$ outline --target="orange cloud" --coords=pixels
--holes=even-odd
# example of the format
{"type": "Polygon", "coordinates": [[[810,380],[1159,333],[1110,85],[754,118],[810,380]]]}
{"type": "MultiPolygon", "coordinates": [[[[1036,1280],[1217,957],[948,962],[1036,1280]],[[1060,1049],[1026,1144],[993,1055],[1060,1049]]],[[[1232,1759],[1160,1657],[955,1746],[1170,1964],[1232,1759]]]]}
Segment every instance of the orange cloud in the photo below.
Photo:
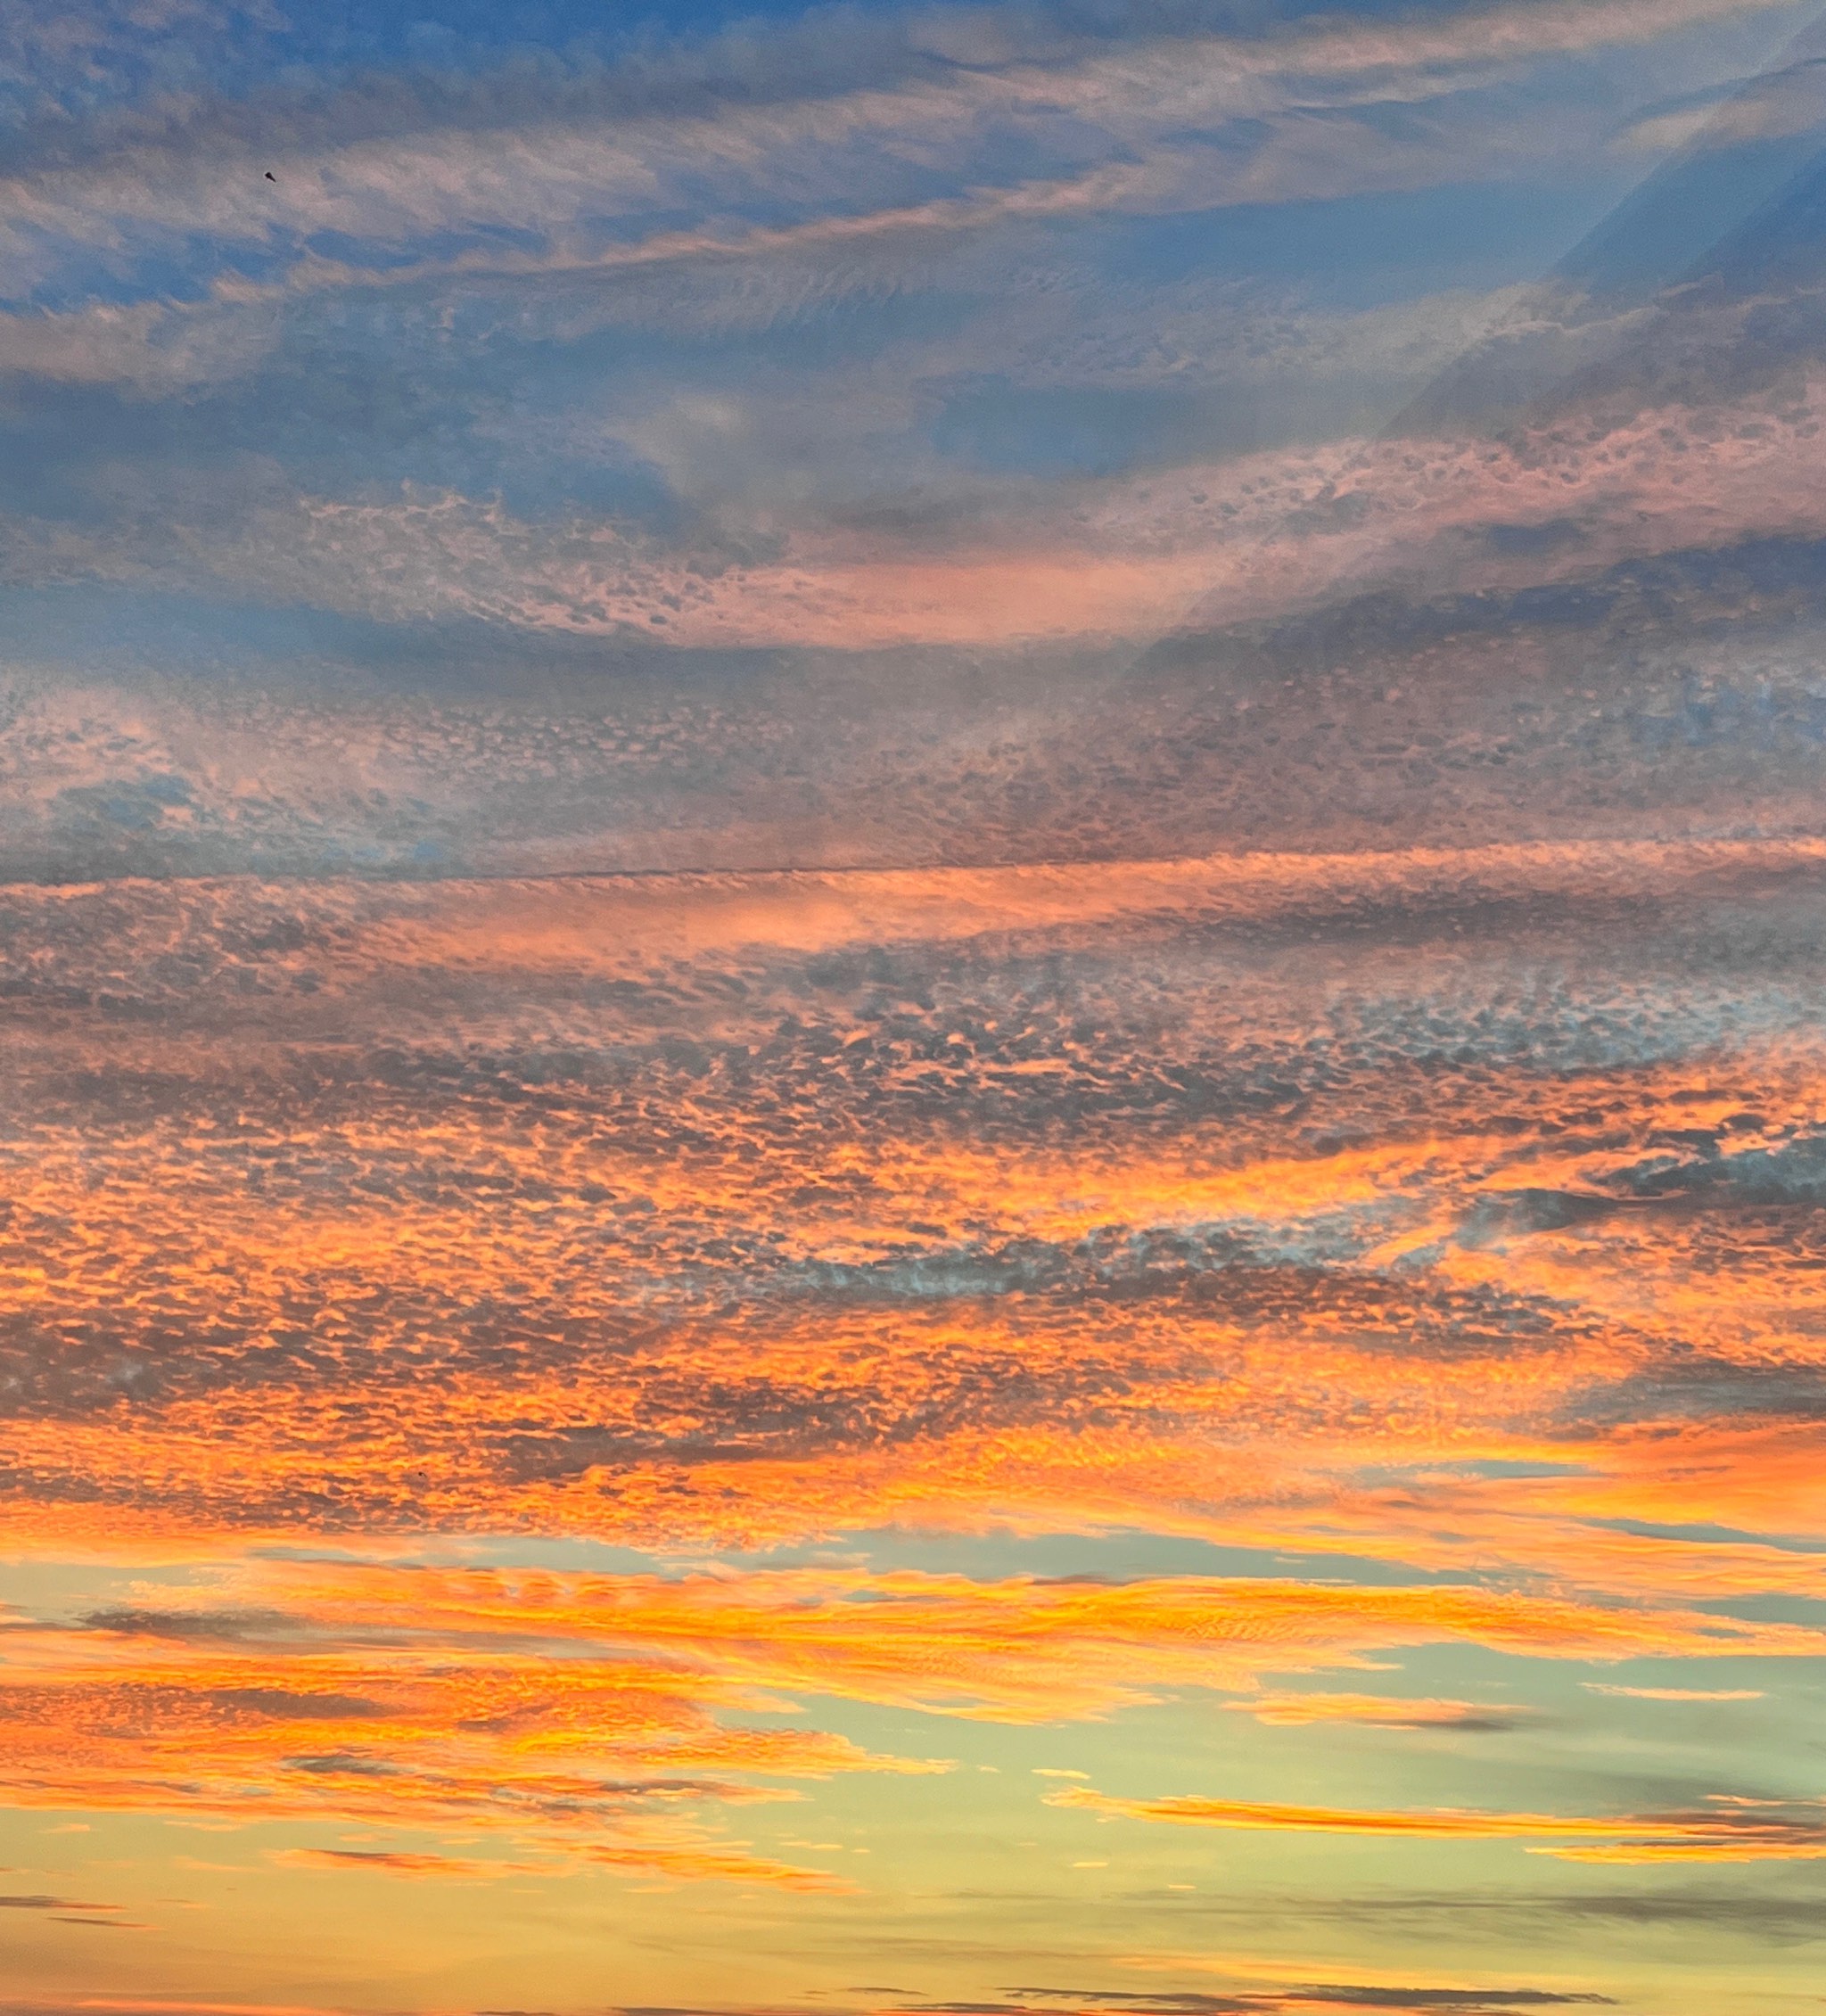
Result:
{"type": "Polygon", "coordinates": [[[1587,1681],[1580,1683],[1588,1691],[1600,1694],[1633,1699],[1680,1702],[1710,1702],[1761,1699],[1767,1698],[1763,1691],[1744,1689],[1713,1690],[1624,1685],[1587,1681]]]}
{"type": "Polygon", "coordinates": [[[482,1631],[522,1642],[581,1644],[686,1662],[728,1683],[807,1691],[1013,1722],[1101,1713],[1166,1686],[1248,1684],[1254,1673],[1352,1664],[1371,1651],[1458,1639],[1521,1655],[1591,1660],[1644,1656],[1818,1655],[1826,1637],[1804,1626],[1753,1623],[1696,1613],[1646,1611],[1460,1586],[1352,1587],[1284,1580],[1184,1576],[1108,1584],[1016,1578],[992,1583],[910,1572],[791,1570],[668,1578],[469,1570],[300,1566],[284,1582],[305,1612],[343,1634],[366,1633],[407,1606],[424,1633],[460,1642],[482,1631]]]}
{"type": "MultiPolygon", "coordinates": [[[[1826,1561],[1792,1542],[1826,1514],[1805,1203],[1826,1057],[1805,1028],[1638,1041],[1575,1069],[1516,1060],[1473,959],[1385,947],[1361,1000],[1313,933],[1367,916],[1681,909],[1811,884],[1826,853],[1811,843],[1683,848],[1586,846],[1014,870],[296,892],[252,886],[26,893],[62,1001],[162,987],[150,1026],[60,1008],[24,1052],[45,1122],[0,1173],[7,1313],[35,1340],[8,1432],[8,1543],[21,1554],[206,1568],[180,1606],[156,1584],[84,1622],[6,1616],[4,1797],[22,1806],[435,1831],[487,1865],[584,1864],[830,1892],[843,1881],[730,1839],[741,1814],[829,1773],[930,1772],[939,1760],[876,1755],[818,1726],[818,1699],[1024,1724],[1106,1716],[1197,1687],[1263,1721],[1452,1730],[1516,1709],[1295,1689],[1291,1676],[1349,1674],[1406,1648],[1460,1642],[1518,1658],[1584,1661],[1819,1657],[1821,1632],[1720,1613],[1721,1599],[1826,1594],[1826,1561]],[[1360,1557],[1416,1573],[1368,1587],[1310,1572],[1073,1582],[843,1567],[601,1574],[399,1565],[467,1534],[588,1535],[679,1559],[888,1526],[1022,1536],[1137,1528],[1293,1556],[1360,1557]],[[1221,1000],[1160,985],[1140,1020],[1129,979],[1036,1008],[1030,969],[1175,973],[1205,940],[1223,946],[1221,1000]],[[478,1056],[535,1058],[506,1076],[448,1049],[454,1001],[478,1056]],[[286,1559],[265,1543],[327,1536],[341,1559],[286,1559]],[[1220,1129],[1201,1103],[1215,1083],[1248,1091],[1220,1129]],[[845,994],[821,976],[851,964],[871,977],[845,994]]],[[[1555,1854],[1711,1860],[1804,1852],[1794,1828],[1707,1814],[1670,1831],[1542,1834],[1555,1854]]],[[[1576,1003],[1541,1039],[1586,1044],[1576,1003]]]]}
{"type": "MultiPolygon", "coordinates": [[[[1748,1366],[1809,1368],[1804,1275],[1748,1251],[1722,1266],[1717,1231],[1630,1205],[1556,1228],[1532,1225],[1531,1196],[1605,1204],[1604,1184],[1665,1133],[1757,1111],[1773,1139],[1819,1109],[1826,1065],[1800,1043],[1760,1048],[1717,1083],[1678,1063],[1607,1071],[1601,1147],[1580,1115],[1590,1087],[1514,1070],[1427,1087],[1421,1113],[1362,1109],[1368,1133],[1321,1153],[1291,1148],[1283,1131],[1133,1129],[992,1144],[967,1126],[855,1125],[858,1097],[947,1103],[958,1116],[1125,1064],[1120,1053],[999,1054],[998,1031],[883,1067],[883,1029],[856,1017],[764,1126],[733,1089],[674,1078],[642,1095],[643,1122],[605,1131],[569,1101],[525,1138],[484,1104],[428,1105],[370,1087],[320,1140],[263,1121],[47,1137],[7,1179],[15,1230],[6,1295],[21,1318],[75,1343],[45,1369],[99,1381],[153,1361],[167,1391],[128,1418],[51,1406],[14,1424],[19,1526],[92,1545],[215,1529],[284,1530],[325,1504],[382,1526],[582,1531],[654,1546],[763,1543],[849,1524],[1147,1525],[1266,1544],[1381,1553],[1433,1567],[1493,1557],[1618,1594],[1808,1592],[1823,1571],[1796,1551],[1600,1531],[1673,1499],[1749,1526],[1793,1517],[1820,1494],[1809,1428],[1755,1430],[1699,1420],[1634,1457],[1628,1428],[1552,1427],[1594,1383],[1623,1381],[1705,1327],[1710,1350],[1748,1366]],[[1106,1255],[1193,1236],[1232,1244],[1197,1292],[1108,1299],[1106,1255]],[[1428,1480],[1420,1507],[1347,1481],[1364,1464],[1488,1460],[1578,1469],[1575,1477],[1428,1480]],[[804,1284],[720,1307],[670,1288],[713,1250],[753,1254],[804,1284]],[[295,1157],[347,1165],[351,1182],[251,1182],[295,1157]],[[161,1324],[210,1340],[202,1354],[156,1356],[161,1324]],[[1065,1285],[1035,1293],[1007,1256],[1028,1251],[1065,1285]],[[1216,1434],[1229,1451],[1221,1469],[1190,1460],[1216,1434]]],[[[300,951],[284,936],[259,968],[277,1043],[399,1017],[401,996],[485,982],[512,1001],[614,979],[714,998],[722,1036],[759,1043],[780,1006],[756,971],[843,945],[998,943],[1009,934],[1147,933],[1411,902],[1663,901],[1811,870],[1810,843],[1684,848],[1591,846],[882,876],[755,876],[330,893],[300,951]]],[[[247,893],[202,886],[120,919],[119,958],[155,967],[159,943],[249,936],[247,893]]],[[[158,1069],[204,1086],[229,1057],[205,1040],[159,1046],[158,1069]]],[[[1267,993],[1251,1004],[1257,1042],[1291,1041],[1308,1008],[1267,993]]],[[[1186,1069],[1212,1034],[1194,1018],[1154,1038],[1162,1068],[1186,1069]]],[[[99,898],[34,896],[48,918],[99,898]]]]}
{"type": "Polygon", "coordinates": [[[505,1873],[525,1873],[538,1869],[537,1864],[381,1849],[297,1848],[270,1851],[267,1858],[277,1866],[335,1873],[374,1872],[411,1879],[444,1878],[482,1881],[505,1873]]]}
{"type": "Polygon", "coordinates": [[[1262,1695],[1223,1704],[1230,1711],[1250,1715],[1259,1722],[1274,1726],[1303,1726],[1321,1723],[1345,1723],[1387,1729],[1501,1729],[1534,1711],[1512,1704],[1486,1704],[1438,1698],[1409,1699],[1358,1694],[1315,1692],[1262,1695]]]}
{"type": "Polygon", "coordinates": [[[1572,1658],[1816,1654],[1823,1641],[1807,1628],[1674,1612],[1652,1613],[1452,1586],[1363,1587],[1190,1576],[1116,1584],[814,1570],[663,1577],[256,1563],[237,1570],[237,1592],[286,1601],[259,1643],[236,1643],[234,1609],[221,1612],[220,1643],[204,1653],[212,1612],[172,1613],[141,1624],[130,1612],[110,1633],[18,1634],[11,1658],[29,1685],[102,1683],[188,1691],[242,1748],[262,1749],[268,1723],[393,1735],[461,1701],[541,1754],[599,1743],[605,1730],[624,1728],[643,1742],[664,1738],[694,1764],[794,1773],[884,1765],[838,1740],[794,1731],[708,1731],[692,1699],[738,1699],[754,1687],[794,1687],[1016,1720],[1098,1711],[1164,1683],[1220,1684],[1263,1665],[1350,1663],[1366,1650],[1462,1638],[1510,1652],[1572,1658]],[[593,1649],[596,1660],[547,1669],[546,1651],[593,1649]],[[461,1646],[477,1663],[460,1682],[441,1662],[461,1646]]]}
{"type": "MultiPolygon", "coordinates": [[[[775,1781],[846,1771],[930,1772],[942,1765],[875,1755],[823,1731],[723,1725],[711,1707],[763,1706],[753,1691],[713,1673],[680,1674],[665,1657],[549,1659],[508,1632],[491,1642],[387,1629],[338,1643],[317,1619],[266,1620],[267,1642],[250,1642],[227,1613],[127,1617],[92,1630],[15,1628],[9,1635],[9,1677],[0,1692],[10,1735],[0,1784],[15,1806],[174,1813],[236,1822],[290,1820],[427,1828],[531,1850],[548,1866],[579,1859],[688,1880],[715,1878],[818,1893],[850,1888],[838,1877],[762,1856],[715,1830],[720,1811],[795,1796],[775,1781]]],[[[447,1858],[386,1849],[295,1851],[296,1866],[455,1877],[522,1865],[499,1856],[447,1858]]]]}
{"type": "MultiPolygon", "coordinates": [[[[15,1624],[8,1634],[6,1796],[20,1805],[451,1829],[548,1857],[818,1891],[843,1886],[827,1872],[774,1863],[711,1831],[719,1812],[791,1795],[790,1781],[844,1772],[934,1773],[942,1762],[873,1754],[816,1727],[748,1727],[724,1716],[821,1696],[1016,1724],[1100,1716],[1179,1687],[1247,1688],[1263,1673],[1348,1668],[1386,1649],[1460,1640],[1523,1656],[1564,1658],[1819,1655],[1822,1635],[1799,1627],[1441,1586],[1370,1588],[1193,1576],[1119,1584],[804,1569],[659,1577],[251,1559],[236,1564],[210,1608],[102,1616],[83,1630],[15,1624]]],[[[1472,1726],[1470,1705],[1319,1695],[1238,1704],[1276,1719],[1340,1718],[1428,1726],[1472,1726]]],[[[313,1867],[366,1867],[366,1852],[314,1851],[313,1867]]],[[[460,1875],[465,1866],[410,1862],[383,1865],[395,1873],[460,1875]]]]}
{"type": "Polygon", "coordinates": [[[1438,1839],[1547,1839],[1555,1844],[1530,1850],[1561,1859],[1629,1864],[1670,1861],[1719,1862],[1826,1858],[1826,1812],[1818,1805],[1796,1805],[1771,1813],[1748,1801],[1723,1801],[1717,1809],[1686,1814],[1594,1817],[1451,1810],[1390,1811],[1337,1809],[1182,1796],[1147,1800],[1113,1798],[1085,1787],[1072,1787],[1045,1796],[1050,1806],[1092,1811],[1105,1816],[1235,1830],[1337,1833],[1438,1839]]]}

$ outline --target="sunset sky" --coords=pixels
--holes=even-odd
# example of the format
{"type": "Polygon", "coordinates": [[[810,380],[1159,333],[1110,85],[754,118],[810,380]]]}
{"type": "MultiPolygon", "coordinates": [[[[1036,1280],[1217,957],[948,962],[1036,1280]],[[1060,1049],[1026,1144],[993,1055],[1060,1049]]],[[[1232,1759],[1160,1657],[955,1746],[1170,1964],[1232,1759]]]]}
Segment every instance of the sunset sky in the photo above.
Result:
{"type": "Polygon", "coordinates": [[[1740,0],[1083,0],[637,8],[560,0],[0,0],[0,2016],[1801,2016],[1826,1988],[1826,18],[1740,0]]]}

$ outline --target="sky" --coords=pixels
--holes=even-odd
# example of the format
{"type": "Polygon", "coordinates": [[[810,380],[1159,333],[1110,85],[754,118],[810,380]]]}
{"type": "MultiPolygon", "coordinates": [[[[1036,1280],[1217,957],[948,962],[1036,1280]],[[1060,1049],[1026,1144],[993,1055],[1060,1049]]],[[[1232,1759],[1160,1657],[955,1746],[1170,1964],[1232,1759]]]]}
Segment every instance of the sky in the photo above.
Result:
{"type": "Polygon", "coordinates": [[[1795,2016],[1821,2008],[1826,1959],[1826,16],[1744,0],[1007,0],[1005,4],[582,4],[580,0],[0,0],[0,2016],[1795,2016]]]}

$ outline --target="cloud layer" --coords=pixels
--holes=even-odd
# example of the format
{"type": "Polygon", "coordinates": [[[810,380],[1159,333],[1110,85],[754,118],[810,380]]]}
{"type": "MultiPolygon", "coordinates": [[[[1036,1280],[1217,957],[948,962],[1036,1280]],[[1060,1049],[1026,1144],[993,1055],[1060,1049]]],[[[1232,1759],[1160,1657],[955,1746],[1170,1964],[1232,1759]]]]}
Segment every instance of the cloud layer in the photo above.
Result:
{"type": "Polygon", "coordinates": [[[51,2012],[1185,2016],[1629,2007],[1668,2016],[1769,2016],[1814,1997],[1822,1819],[1815,1732],[1825,1631],[1826,936],[1822,42],[1797,12],[1733,0],[1494,0],[1493,4],[727,8],[683,0],[650,22],[554,0],[358,0],[332,10],[112,0],[0,20],[0,1843],[10,2016],[51,2012]]]}

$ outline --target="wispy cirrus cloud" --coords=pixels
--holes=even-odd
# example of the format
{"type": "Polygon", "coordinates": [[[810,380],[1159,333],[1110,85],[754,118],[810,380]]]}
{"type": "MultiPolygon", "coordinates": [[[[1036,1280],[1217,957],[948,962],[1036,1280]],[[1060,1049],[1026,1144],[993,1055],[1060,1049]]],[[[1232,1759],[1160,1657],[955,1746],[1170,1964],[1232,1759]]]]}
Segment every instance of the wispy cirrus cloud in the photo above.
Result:
{"type": "Polygon", "coordinates": [[[1268,1693],[1224,1704],[1231,1712],[1245,1714],[1269,1726],[1301,1727],[1319,1724],[1340,1724],[1384,1729],[1420,1731],[1432,1730],[1491,1732],[1510,1730],[1526,1722],[1532,1710],[1509,1704],[1432,1698],[1411,1698],[1345,1693],[1268,1693]]]}
{"type": "MultiPolygon", "coordinates": [[[[432,235],[553,232],[675,207],[685,186],[695,209],[717,200],[802,202],[809,190],[853,213],[859,194],[929,183],[941,161],[1007,161],[1017,188],[1021,158],[1094,160],[1201,127],[1287,119],[1286,167],[1275,170],[1273,137],[1232,185],[1251,198],[1315,194],[1375,183],[1378,152],[1400,159],[1370,125],[1357,129],[1332,170],[1322,165],[1334,136],[1319,114],[1475,88],[1507,65],[1645,42],[1765,9],[1731,0],[1575,5],[1511,3],[1401,23],[1291,22],[1269,34],[1143,37],[1108,46],[1060,36],[1005,16],[1000,51],[958,63],[923,45],[919,30],[862,25],[818,43],[800,29],[714,42],[670,63],[582,64],[556,95],[601,103],[597,119],[535,119],[517,74],[396,97],[397,136],[349,132],[380,117],[371,87],[297,109],[222,107],[213,125],[195,110],[89,168],[49,166],[11,185],[14,270],[27,273],[59,239],[118,247],[132,228],[207,234],[292,264],[318,233],[391,248],[432,235]]],[[[914,207],[907,220],[967,225],[978,217],[914,207]]],[[[1085,202],[1116,201],[1133,177],[1118,176],[1099,198],[1088,185],[1085,202]]],[[[501,256],[480,243],[458,254],[459,265],[501,256]]]]}
{"type": "MultiPolygon", "coordinates": [[[[719,1879],[820,1895],[854,1889],[849,1874],[770,1856],[720,1832],[719,1815],[789,1797],[793,1782],[859,1772],[922,1776],[948,1767],[930,1759],[876,1754],[818,1728],[749,1726],[738,1718],[813,1696],[1016,1724],[1104,1716],[1173,1688],[1246,1685],[1248,1675],[1353,1666],[1373,1651],[1456,1640],[1539,1659],[1819,1656],[1819,1633],[1791,1626],[1610,1609],[1451,1587],[1358,1588],[1194,1577],[1117,1584],[821,1570],[672,1576],[607,1576],[260,1560],[244,1560],[236,1579],[284,1600],[283,1622],[210,1635],[206,1608],[185,1629],[106,1614],[82,1628],[14,1620],[7,1634],[8,1798],[30,1806],[217,1817],[234,1824],[282,1822],[454,1830],[469,1847],[458,1855],[387,1845],[284,1850],[284,1867],[483,1880],[522,1861],[536,1872],[583,1864],[684,1880],[719,1879]]],[[[1731,1807],[1717,1820],[1664,1826],[1448,1815],[1431,1831],[1637,1843],[1646,1853],[1805,1847],[1791,1828],[1731,1807]]],[[[1323,1826],[1324,1815],[1195,1801],[1124,1806],[1075,1782],[1048,1797],[1054,1806],[1217,1825],[1323,1826]]],[[[1369,1815],[1360,1831],[1427,1833],[1427,1820],[1369,1815]]]]}
{"type": "Polygon", "coordinates": [[[1349,1810],[1178,1796],[1149,1800],[1113,1798],[1083,1786],[1048,1794],[1049,1804],[1117,1817],[1225,1829],[1391,1836],[1442,1840],[1518,1840],[1541,1844],[1530,1851],[1575,1862],[1650,1864],[1674,1862],[1742,1862],[1818,1859],[1826,1856],[1826,1827],[1816,1803],[1752,1800],[1719,1794],[1711,1806],[1682,1813],[1601,1817],[1447,1810],[1408,1811],[1349,1810]]]}
{"type": "Polygon", "coordinates": [[[119,1908],[114,1905],[78,1900],[41,1893],[0,1894],[0,1909],[53,1912],[74,1912],[90,1913],[111,1912],[119,1908]]]}
{"type": "MultiPolygon", "coordinates": [[[[1594,1992],[1502,1986],[1483,1987],[1392,1978],[1385,1980],[1345,1982],[1311,1981],[1269,1988],[1243,1987],[1232,1992],[1182,1991],[1149,1992],[1106,1988],[1011,1988],[1007,2002],[931,2003],[905,2005],[934,2016],[1014,2016],[1017,2011],[1071,2007],[1082,2012],[1124,2012],[1130,2016],[1247,2016],[1247,2012],[1312,2009],[1386,2009],[1416,2012],[1432,2010],[1459,2011],[1475,2016],[1509,2010],[1609,2003],[1611,1998],[1594,1992]]],[[[1244,1963],[1234,1964],[1238,1978],[1246,1980],[1253,1971],[1244,1963]]],[[[1211,1971],[1228,1971],[1220,1963],[1211,1971]]]]}

